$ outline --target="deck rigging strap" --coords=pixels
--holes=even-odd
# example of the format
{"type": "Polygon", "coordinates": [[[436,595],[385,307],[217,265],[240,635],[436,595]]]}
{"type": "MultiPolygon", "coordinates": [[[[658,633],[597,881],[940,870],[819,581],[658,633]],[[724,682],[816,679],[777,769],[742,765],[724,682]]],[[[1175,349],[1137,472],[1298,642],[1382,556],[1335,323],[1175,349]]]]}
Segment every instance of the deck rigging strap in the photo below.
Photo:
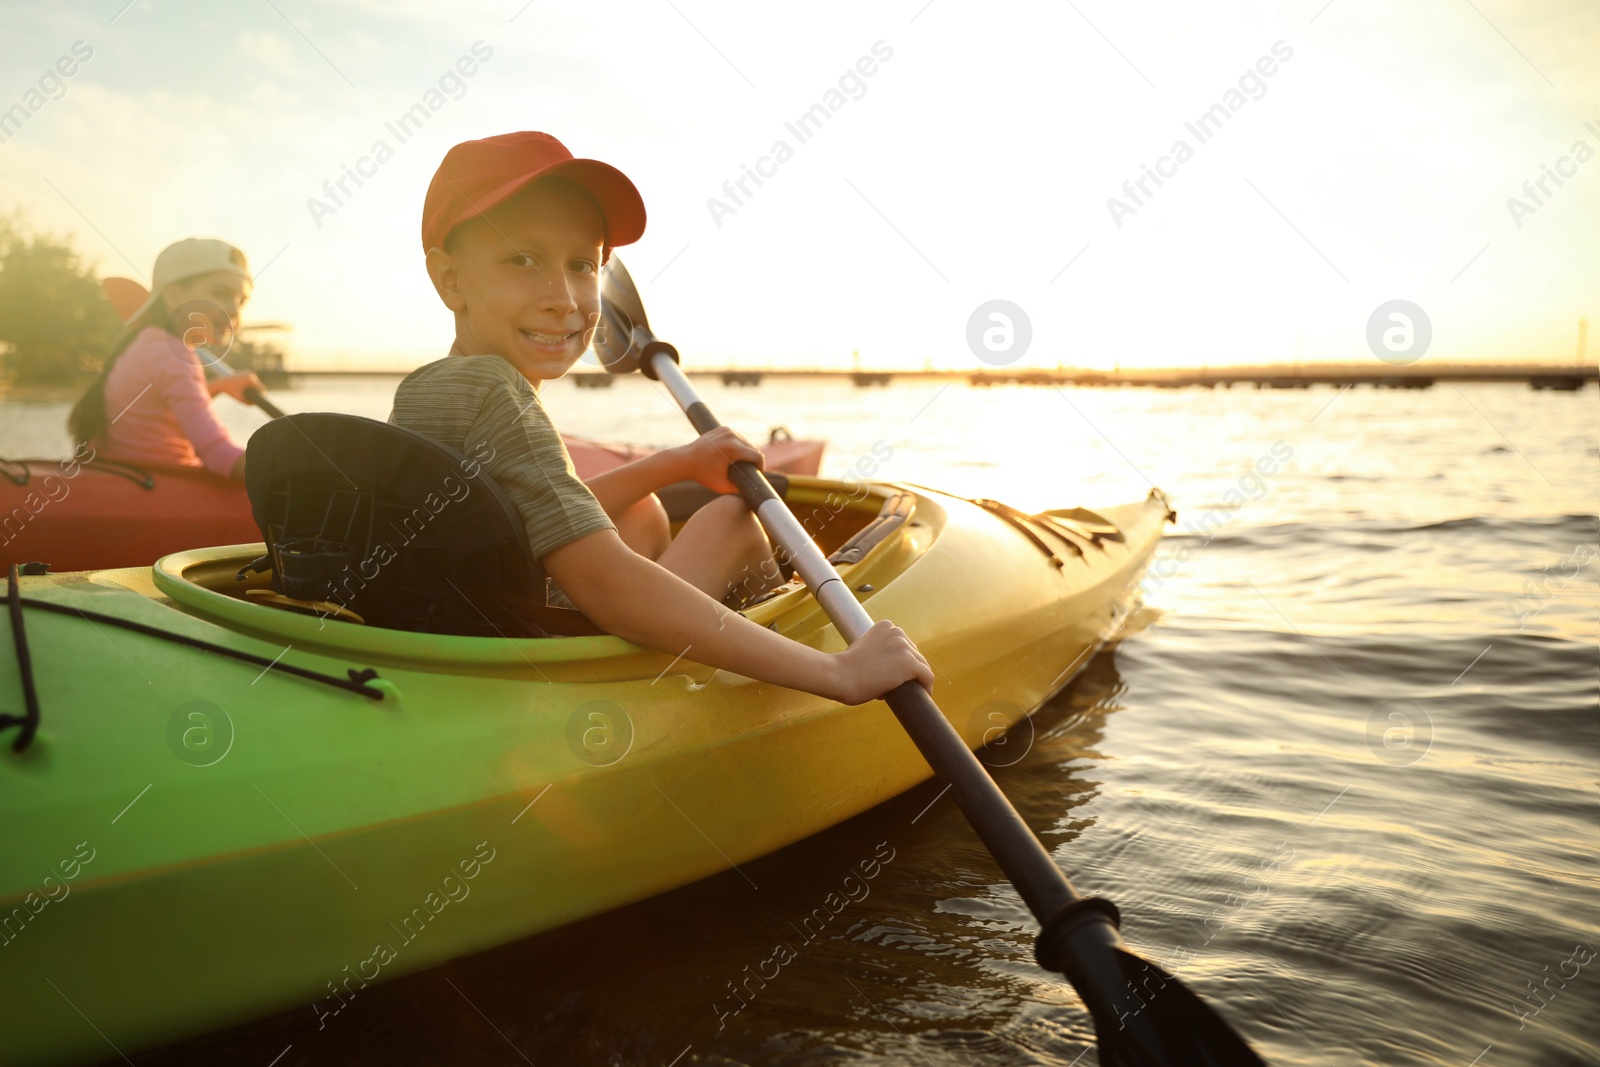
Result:
{"type": "MultiPolygon", "coordinates": [[[[157,481],[146,469],[127,462],[97,456],[81,462],[83,466],[92,466],[102,472],[124,478],[147,490],[155,489],[157,481]]],[[[29,485],[34,473],[27,459],[12,460],[0,456],[0,472],[17,487],[25,487],[29,485]]],[[[57,465],[64,469],[69,460],[63,460],[57,465]]]]}
{"type": "Polygon", "coordinates": [[[1080,560],[1085,558],[1084,548],[1067,534],[1077,535],[1096,547],[1101,547],[1098,538],[1089,532],[1066,527],[1046,514],[1030,514],[999,501],[988,498],[973,498],[908,482],[913,487],[970,503],[982,508],[1006,522],[1025,536],[1048,557],[1057,568],[1064,568],[1064,562],[1039,535],[1033,524],[1051,533],[1080,560]]]}
{"type": "Polygon", "coordinates": [[[21,729],[13,744],[13,751],[20,752],[27,748],[36,733],[40,716],[39,707],[21,609],[22,600],[19,594],[18,565],[14,564],[9,568],[7,587],[8,610],[24,696],[25,715],[0,714],[0,731],[17,724],[21,729]]]}
{"type": "Polygon", "coordinates": [[[11,460],[0,456],[0,472],[15,485],[21,487],[27,486],[31,478],[31,471],[26,460],[11,460]],[[19,474],[12,468],[19,468],[21,473],[19,474]]]}
{"type": "Polygon", "coordinates": [[[85,461],[84,465],[93,467],[104,472],[125,478],[147,490],[156,488],[156,480],[147,470],[128,462],[97,456],[85,461]]]}
{"type": "MultiPolygon", "coordinates": [[[[18,565],[11,565],[7,591],[8,609],[25,699],[26,715],[0,714],[0,731],[18,724],[22,730],[13,744],[13,751],[22,751],[30,744],[37,730],[40,713],[21,609],[23,605],[120,627],[128,630],[283,672],[381,701],[385,692],[367,684],[378,677],[375,669],[347,669],[347,678],[326,674],[118,617],[19,595],[18,565]]],[[[45,573],[31,570],[32,564],[23,566],[25,574],[45,573]]]]}
{"type": "MultiPolygon", "coordinates": [[[[1048,544],[1036,532],[1029,521],[1032,517],[1003,503],[985,498],[960,498],[984,509],[1014,528],[1045,554],[1056,568],[1064,568],[1064,562],[1048,544]]],[[[1084,556],[1083,548],[1051,528],[1052,533],[1080,558],[1084,556]]]]}

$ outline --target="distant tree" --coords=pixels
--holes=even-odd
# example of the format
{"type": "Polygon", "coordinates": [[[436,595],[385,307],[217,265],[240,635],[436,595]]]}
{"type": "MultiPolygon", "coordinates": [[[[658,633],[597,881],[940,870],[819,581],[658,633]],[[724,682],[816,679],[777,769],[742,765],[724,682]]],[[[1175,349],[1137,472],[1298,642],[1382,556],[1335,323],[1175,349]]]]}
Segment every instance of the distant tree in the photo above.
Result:
{"type": "Polygon", "coordinates": [[[91,268],[84,266],[68,242],[59,236],[25,233],[18,214],[0,218],[0,374],[16,384],[73,384],[95,374],[121,326],[91,268]]]}

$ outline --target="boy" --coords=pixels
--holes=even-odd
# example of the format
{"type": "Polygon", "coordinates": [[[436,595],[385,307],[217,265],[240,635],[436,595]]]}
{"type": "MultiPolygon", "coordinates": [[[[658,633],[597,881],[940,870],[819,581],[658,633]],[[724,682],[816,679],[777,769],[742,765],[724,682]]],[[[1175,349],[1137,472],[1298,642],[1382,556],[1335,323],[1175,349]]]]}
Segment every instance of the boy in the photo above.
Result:
{"type": "Polygon", "coordinates": [[[580,481],[539,399],[539,385],[565,374],[587,349],[600,309],[600,269],[614,248],[640,239],[646,214],[636,187],[619,171],[595,160],[578,159],[547,133],[519,132],[458,144],[445,156],[425,198],[421,237],[433,286],[455,319],[455,341],[447,357],[413,371],[399,386],[390,422],[424,433],[464,453],[493,452],[484,468],[520,510],[533,553],[567,599],[600,628],[630,641],[722,669],[853,705],[864,703],[913,678],[932,688],[932,670],[901,630],[883,620],[848,649],[831,655],[799,644],[729,611],[719,602],[741,574],[770,572],[771,545],[726,475],[736,459],[761,464],[761,452],[727,428],[599,475],[586,484],[580,481]],[[654,490],[687,478],[723,494],[694,514],[674,539],[654,490]]]}

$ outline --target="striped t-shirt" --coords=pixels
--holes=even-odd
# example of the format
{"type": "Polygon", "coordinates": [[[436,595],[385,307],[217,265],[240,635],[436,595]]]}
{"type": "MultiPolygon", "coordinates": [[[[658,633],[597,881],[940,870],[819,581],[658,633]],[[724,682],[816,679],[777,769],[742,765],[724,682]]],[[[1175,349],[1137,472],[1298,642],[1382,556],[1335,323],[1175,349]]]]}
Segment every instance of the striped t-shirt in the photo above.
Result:
{"type": "MultiPolygon", "coordinates": [[[[502,357],[490,355],[451,355],[412,371],[399,385],[388,422],[423,434],[466,455],[491,455],[481,466],[514,503],[523,520],[535,559],[588,534],[616,527],[592,493],[577,476],[566,448],[529,382],[502,357]]],[[[565,598],[553,592],[552,601],[564,605],[565,598]]]]}

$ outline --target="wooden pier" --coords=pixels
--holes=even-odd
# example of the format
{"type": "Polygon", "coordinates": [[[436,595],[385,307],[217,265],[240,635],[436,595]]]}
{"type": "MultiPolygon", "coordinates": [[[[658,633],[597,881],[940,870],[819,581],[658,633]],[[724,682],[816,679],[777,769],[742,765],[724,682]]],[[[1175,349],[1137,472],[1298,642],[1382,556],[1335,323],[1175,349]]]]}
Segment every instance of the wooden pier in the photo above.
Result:
{"type": "MultiPolygon", "coordinates": [[[[1217,368],[1107,371],[1067,368],[969,371],[889,370],[689,368],[686,373],[693,378],[716,378],[729,387],[755,388],[768,379],[846,379],[861,387],[885,387],[901,381],[962,381],[977,387],[1014,386],[1100,388],[1218,389],[1245,388],[1281,390],[1307,389],[1316,386],[1366,386],[1385,389],[1427,389],[1437,384],[1476,382],[1523,384],[1540,391],[1577,391],[1600,378],[1600,370],[1594,366],[1515,364],[1431,364],[1413,367],[1391,367],[1371,360],[1368,364],[1234,367],[1217,368]]],[[[286,370],[287,377],[366,376],[402,376],[408,369],[370,370],[286,370]]],[[[614,376],[594,371],[576,371],[569,375],[580,389],[610,387],[614,376]]]]}
{"type": "Polygon", "coordinates": [[[1535,390],[1574,391],[1600,378],[1596,367],[1560,367],[1525,365],[1431,365],[1424,368],[1343,366],[1291,367],[1237,367],[1193,370],[1111,371],[1035,370],[1011,372],[980,372],[966,375],[968,383],[977,387],[1002,385],[1100,387],[1140,387],[1170,389],[1248,387],[1277,390],[1304,389],[1319,385],[1338,387],[1367,386],[1384,389],[1428,389],[1441,382],[1525,383],[1535,390]]]}

